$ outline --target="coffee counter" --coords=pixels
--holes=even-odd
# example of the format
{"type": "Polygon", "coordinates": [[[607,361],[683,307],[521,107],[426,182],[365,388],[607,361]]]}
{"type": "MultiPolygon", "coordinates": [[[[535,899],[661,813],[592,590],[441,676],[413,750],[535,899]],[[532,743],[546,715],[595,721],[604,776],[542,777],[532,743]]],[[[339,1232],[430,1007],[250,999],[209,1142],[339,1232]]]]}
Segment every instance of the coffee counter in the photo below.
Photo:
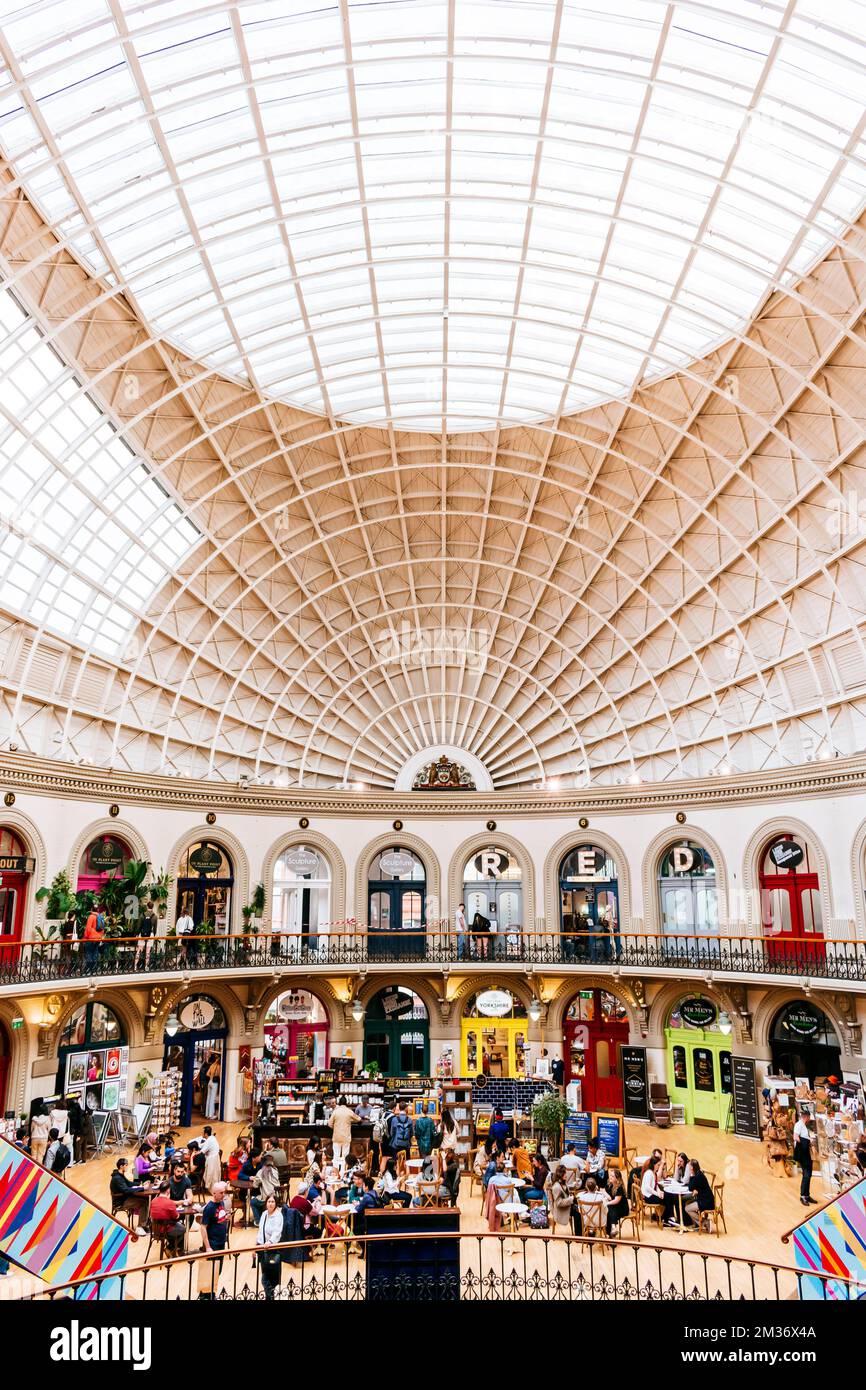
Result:
{"type": "MultiPolygon", "coordinates": [[[[332,1156],[331,1142],[332,1134],[329,1126],[321,1122],[316,1124],[257,1124],[253,1126],[254,1145],[259,1148],[264,1138],[280,1145],[286,1153],[291,1173],[303,1172],[307,1166],[306,1153],[309,1139],[314,1138],[321,1141],[325,1155],[332,1156]]],[[[372,1138],[372,1122],[352,1124],[350,1153],[354,1158],[365,1164],[372,1138]]]]}

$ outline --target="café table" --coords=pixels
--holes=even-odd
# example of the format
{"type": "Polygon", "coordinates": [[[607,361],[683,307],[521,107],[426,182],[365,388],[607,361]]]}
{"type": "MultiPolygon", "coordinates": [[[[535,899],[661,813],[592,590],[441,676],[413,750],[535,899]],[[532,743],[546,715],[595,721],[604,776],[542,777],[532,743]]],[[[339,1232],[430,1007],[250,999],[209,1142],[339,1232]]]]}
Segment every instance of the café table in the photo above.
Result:
{"type": "Polygon", "coordinates": [[[674,1198],[679,1215],[678,1224],[681,1232],[687,1229],[685,1220],[684,1199],[692,1195],[691,1190],[688,1186],[668,1178],[663,1185],[665,1193],[674,1198]]]}
{"type": "Polygon", "coordinates": [[[252,1179],[237,1179],[229,1184],[229,1188],[232,1193],[236,1193],[242,1197],[244,1202],[243,1213],[243,1222],[244,1226],[249,1226],[250,1210],[250,1199],[252,1194],[256,1189],[256,1185],[252,1179]]]}

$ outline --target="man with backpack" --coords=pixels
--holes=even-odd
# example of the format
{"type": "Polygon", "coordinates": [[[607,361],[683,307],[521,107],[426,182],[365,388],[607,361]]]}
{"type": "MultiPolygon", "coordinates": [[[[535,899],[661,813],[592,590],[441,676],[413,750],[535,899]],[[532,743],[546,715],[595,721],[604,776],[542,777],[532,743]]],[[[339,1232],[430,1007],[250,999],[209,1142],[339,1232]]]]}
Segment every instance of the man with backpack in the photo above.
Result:
{"type": "Polygon", "coordinates": [[[54,1126],[49,1133],[49,1143],[46,1151],[44,1166],[51,1172],[61,1177],[70,1163],[72,1157],[69,1147],[61,1140],[59,1130],[54,1126]]]}
{"type": "Polygon", "coordinates": [[[101,948],[101,944],[105,936],[105,918],[103,913],[94,908],[87,917],[84,932],[84,970],[92,970],[97,966],[101,948]]]}
{"type": "Polygon", "coordinates": [[[391,1116],[388,1122],[388,1145],[390,1153],[395,1157],[403,1150],[408,1156],[411,1146],[414,1129],[413,1124],[407,1112],[407,1106],[405,1101],[401,1101],[391,1116]]]}

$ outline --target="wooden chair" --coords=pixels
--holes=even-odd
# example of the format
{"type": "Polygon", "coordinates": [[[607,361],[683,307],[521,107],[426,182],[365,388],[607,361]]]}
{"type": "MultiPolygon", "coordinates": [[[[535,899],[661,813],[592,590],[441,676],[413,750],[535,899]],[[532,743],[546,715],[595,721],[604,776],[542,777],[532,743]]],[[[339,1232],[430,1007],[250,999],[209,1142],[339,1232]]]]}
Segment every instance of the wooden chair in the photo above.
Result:
{"type": "Polygon", "coordinates": [[[664,1148],[664,1159],[666,1170],[669,1176],[673,1176],[674,1170],[676,1166],[676,1161],[679,1150],[670,1148],[664,1148]]]}
{"type": "Polygon", "coordinates": [[[467,1172],[470,1182],[470,1200],[477,1186],[481,1192],[483,1213],[484,1192],[482,1175],[475,1171],[475,1161],[479,1151],[477,1147],[476,1149],[470,1150],[467,1156],[468,1162],[467,1172]]]}
{"type": "Polygon", "coordinates": [[[613,1234],[620,1239],[624,1238],[624,1227],[628,1226],[632,1237],[635,1241],[640,1242],[640,1223],[637,1212],[634,1209],[622,1217],[615,1227],[613,1234]]]}
{"type": "Polygon", "coordinates": [[[720,1228],[724,1228],[726,1235],[727,1230],[724,1212],[724,1183],[714,1184],[712,1188],[715,1204],[715,1209],[699,1212],[698,1228],[701,1232],[706,1228],[708,1235],[710,1232],[710,1222],[714,1224],[716,1236],[720,1237],[720,1228]]]}
{"type": "Polygon", "coordinates": [[[156,1241],[158,1249],[157,1259],[161,1261],[167,1258],[167,1250],[169,1255],[180,1252],[172,1249],[175,1222],[169,1221],[152,1221],[150,1228],[150,1236],[144,1260],[145,1265],[148,1261],[152,1245],[156,1241]]]}
{"type": "Polygon", "coordinates": [[[580,1217],[581,1225],[581,1243],[595,1243],[602,1249],[607,1241],[606,1218],[606,1205],[602,1202],[594,1202],[582,1197],[578,1197],[575,1204],[580,1217]]]}
{"type": "Polygon", "coordinates": [[[633,1211],[639,1218],[642,1228],[648,1220],[651,1224],[655,1222],[661,1230],[664,1224],[664,1208],[662,1203],[646,1203],[638,1186],[634,1188],[633,1205],[633,1211]]]}
{"type": "Polygon", "coordinates": [[[440,1205],[444,1190],[439,1180],[421,1180],[418,1184],[419,1203],[421,1208],[430,1207],[436,1207],[440,1205]]]}
{"type": "Polygon", "coordinates": [[[637,1151],[636,1147],[629,1146],[625,1146],[623,1156],[623,1170],[626,1175],[633,1169],[637,1151]]]}

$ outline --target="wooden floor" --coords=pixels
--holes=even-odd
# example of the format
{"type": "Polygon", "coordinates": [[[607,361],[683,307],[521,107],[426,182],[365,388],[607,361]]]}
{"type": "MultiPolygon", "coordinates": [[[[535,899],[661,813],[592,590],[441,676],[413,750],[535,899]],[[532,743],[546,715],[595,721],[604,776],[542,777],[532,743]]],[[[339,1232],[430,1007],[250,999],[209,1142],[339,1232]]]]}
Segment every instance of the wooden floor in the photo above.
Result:
{"type": "MultiPolygon", "coordinates": [[[[799,1200],[799,1175],[781,1179],[766,1167],[763,1145],[703,1127],[679,1126],[662,1132],[651,1125],[629,1125],[626,1140],[642,1154],[655,1146],[686,1151],[725,1184],[724,1201],[728,1232],[719,1236],[645,1227],[641,1241],[663,1246],[685,1254],[711,1253],[787,1265],[794,1264],[792,1244],[783,1244],[780,1236],[807,1215],[799,1200]]],[[[109,1178],[115,1158],[106,1156],[72,1168],[68,1173],[69,1183],[104,1208],[110,1207],[109,1178]]],[[[595,1250],[588,1256],[586,1246],[573,1244],[564,1255],[564,1243],[541,1252],[546,1243],[538,1240],[539,1253],[532,1266],[549,1268],[553,1249],[557,1261],[567,1260],[570,1278],[581,1267],[594,1279],[610,1266],[595,1250]]],[[[460,1192],[461,1232],[486,1235],[487,1224],[481,1217],[478,1191],[470,1201],[468,1181],[464,1177],[460,1192]]],[[[708,1267],[699,1260],[675,1261],[664,1256],[665,1270],[688,1269],[690,1279],[700,1285],[708,1267]]],[[[219,1124],[214,1127],[225,1155],[234,1147],[239,1125],[219,1124]]],[[[255,1229],[234,1226],[231,1243],[234,1250],[255,1246],[255,1229]]],[[[130,1246],[129,1265],[143,1264],[148,1241],[141,1237],[130,1246]]],[[[645,1277],[657,1278],[660,1261],[647,1250],[641,1257],[645,1277]]],[[[722,1260],[712,1261],[718,1287],[728,1274],[722,1260]]],[[[491,1260],[500,1262],[499,1242],[485,1242],[491,1260]]],[[[744,1271],[736,1270],[737,1290],[748,1295],[749,1289],[743,1286],[744,1271]]],[[[479,1249],[478,1242],[464,1242],[468,1261],[479,1249]]],[[[245,1277],[254,1282],[253,1262],[243,1260],[245,1277]]],[[[818,1180],[813,1181],[813,1197],[826,1200],[818,1180]]],[[[191,1252],[201,1248],[197,1232],[192,1235],[191,1252]]],[[[519,1243],[519,1263],[526,1264],[525,1246],[519,1243]]],[[[182,1132],[185,1139],[200,1133],[200,1127],[182,1132]]],[[[620,1258],[617,1277],[621,1279],[623,1262],[620,1258]]],[[[148,1288],[148,1296],[160,1297],[156,1291],[148,1288]]],[[[772,1297],[769,1284],[762,1291],[772,1297]]],[[[511,1254],[517,1257],[518,1246],[513,1246],[511,1254]]]]}

